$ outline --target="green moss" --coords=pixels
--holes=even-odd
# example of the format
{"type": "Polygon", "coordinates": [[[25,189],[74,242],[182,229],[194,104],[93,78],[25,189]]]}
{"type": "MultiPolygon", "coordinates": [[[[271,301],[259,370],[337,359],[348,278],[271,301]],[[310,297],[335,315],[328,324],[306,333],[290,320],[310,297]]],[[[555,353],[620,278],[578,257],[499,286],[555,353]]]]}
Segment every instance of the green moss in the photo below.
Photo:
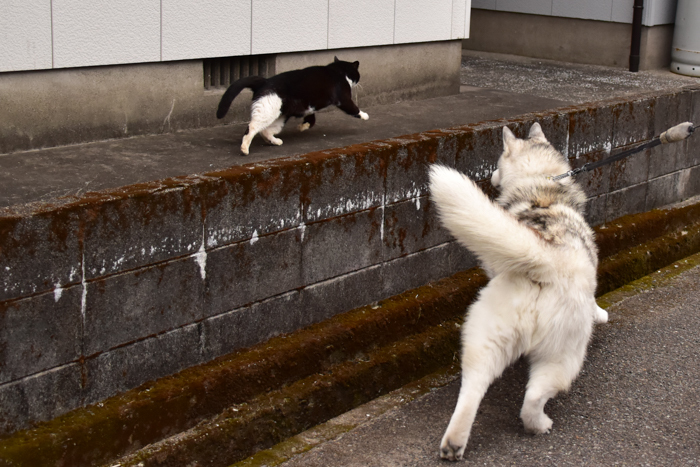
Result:
{"type": "Polygon", "coordinates": [[[696,253],[648,275],[627,284],[598,298],[597,301],[598,305],[606,309],[617,303],[639,294],[665,285],[669,283],[676,277],[682,273],[696,267],[700,266],[700,253],[696,253]]]}

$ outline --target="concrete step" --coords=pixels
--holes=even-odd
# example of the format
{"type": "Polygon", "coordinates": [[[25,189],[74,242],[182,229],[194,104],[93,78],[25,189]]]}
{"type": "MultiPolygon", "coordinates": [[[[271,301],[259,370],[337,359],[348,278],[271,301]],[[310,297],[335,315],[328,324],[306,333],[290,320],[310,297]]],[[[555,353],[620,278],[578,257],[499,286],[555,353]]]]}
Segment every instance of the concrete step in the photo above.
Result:
{"type": "MultiPolygon", "coordinates": [[[[344,412],[453,363],[459,347],[458,328],[464,310],[486,280],[480,270],[472,269],[380,302],[360,308],[212,362],[148,384],[98,404],[63,416],[34,430],[22,432],[0,442],[0,457],[10,465],[50,465],[58,461],[71,465],[187,465],[191,463],[226,466],[344,412]],[[132,452],[117,461],[120,453],[132,452]]],[[[621,218],[595,229],[602,256],[599,293],[604,293],[700,250],[700,204],[696,202],[621,218]]]]}

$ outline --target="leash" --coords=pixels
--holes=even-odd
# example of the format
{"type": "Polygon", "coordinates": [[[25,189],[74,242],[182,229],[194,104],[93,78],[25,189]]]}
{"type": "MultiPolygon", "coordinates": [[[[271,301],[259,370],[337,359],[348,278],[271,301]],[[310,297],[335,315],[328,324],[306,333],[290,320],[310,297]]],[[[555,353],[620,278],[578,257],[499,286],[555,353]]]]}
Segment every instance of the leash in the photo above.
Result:
{"type": "Polygon", "coordinates": [[[638,152],[663,144],[667,144],[681,141],[689,137],[699,125],[694,127],[692,122],[684,122],[668,129],[660,135],[653,138],[648,142],[597,162],[585,164],[581,167],[556,176],[548,177],[551,180],[559,180],[568,177],[572,177],[580,173],[590,171],[602,166],[622,159],[638,152]]]}

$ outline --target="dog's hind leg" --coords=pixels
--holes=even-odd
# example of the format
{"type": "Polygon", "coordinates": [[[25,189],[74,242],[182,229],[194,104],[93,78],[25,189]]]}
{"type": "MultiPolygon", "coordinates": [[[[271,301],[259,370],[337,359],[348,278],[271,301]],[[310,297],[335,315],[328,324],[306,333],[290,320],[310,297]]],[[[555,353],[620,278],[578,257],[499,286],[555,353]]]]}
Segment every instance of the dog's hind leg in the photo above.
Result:
{"type": "Polygon", "coordinates": [[[521,416],[526,432],[533,434],[546,434],[551,430],[553,422],[544,412],[545,403],[560,392],[568,390],[573,380],[577,375],[583,363],[583,357],[555,355],[556,361],[536,361],[531,363],[530,376],[521,412],[521,416]]]}
{"type": "Polygon", "coordinates": [[[440,445],[440,456],[451,461],[462,459],[478,408],[489,386],[503,371],[519,355],[513,330],[507,323],[493,318],[485,303],[479,300],[471,308],[466,322],[463,328],[462,345],[462,379],[460,392],[455,410],[440,445]]]}
{"type": "Polygon", "coordinates": [[[462,460],[478,408],[491,382],[480,370],[463,369],[460,392],[455,410],[440,445],[440,454],[443,459],[453,460],[462,460]]]}

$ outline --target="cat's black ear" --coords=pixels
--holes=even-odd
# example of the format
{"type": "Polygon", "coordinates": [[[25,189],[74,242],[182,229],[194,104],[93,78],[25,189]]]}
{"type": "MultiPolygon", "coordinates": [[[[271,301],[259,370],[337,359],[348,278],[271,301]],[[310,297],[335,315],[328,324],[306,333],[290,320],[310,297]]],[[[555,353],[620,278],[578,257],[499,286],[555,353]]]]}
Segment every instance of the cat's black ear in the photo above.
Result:
{"type": "Polygon", "coordinates": [[[356,69],[359,69],[359,61],[355,61],[354,63],[353,61],[353,65],[354,65],[356,69]]]}
{"type": "Polygon", "coordinates": [[[338,56],[334,56],[334,62],[339,62],[340,60],[336,57],[338,56]]]}

